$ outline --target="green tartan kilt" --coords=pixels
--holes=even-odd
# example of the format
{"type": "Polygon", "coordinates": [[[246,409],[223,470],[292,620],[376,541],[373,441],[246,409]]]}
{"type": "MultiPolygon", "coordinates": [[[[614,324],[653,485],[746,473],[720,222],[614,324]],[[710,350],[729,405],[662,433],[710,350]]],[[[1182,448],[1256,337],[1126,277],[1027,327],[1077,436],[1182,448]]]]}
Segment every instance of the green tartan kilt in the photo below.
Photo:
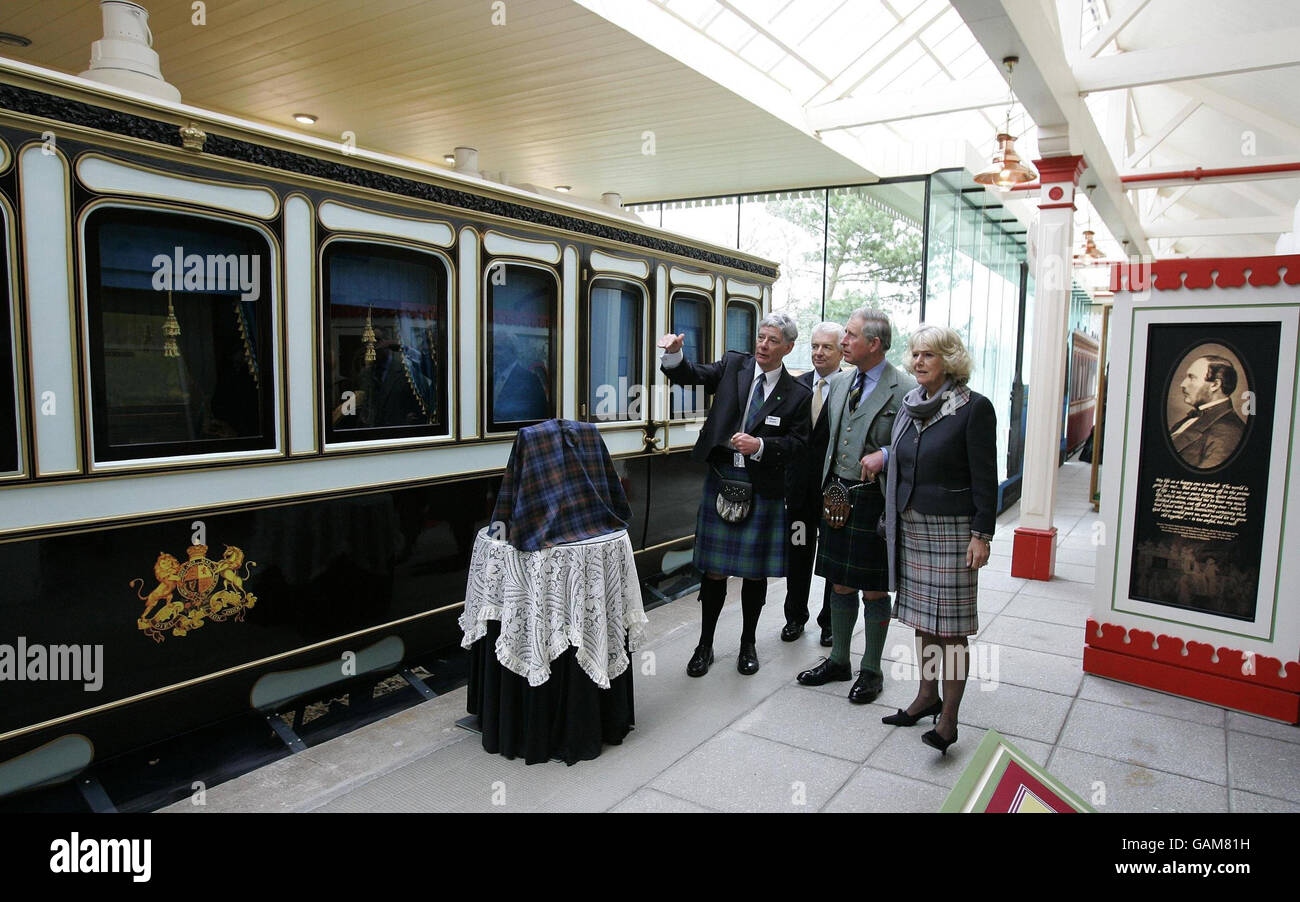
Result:
{"type": "MultiPolygon", "coordinates": [[[[784,498],[764,498],[755,493],[751,512],[742,522],[733,524],[725,521],[716,512],[715,502],[720,480],[714,468],[710,467],[697,517],[694,556],[694,566],[706,573],[717,573],[748,579],[786,576],[786,549],[787,517],[784,498]]],[[[718,468],[725,478],[749,481],[744,469],[725,466],[718,468]]]]}
{"type": "MultiPolygon", "coordinates": [[[[879,537],[876,527],[885,508],[885,500],[881,490],[869,485],[851,492],[852,509],[848,520],[842,528],[835,529],[823,518],[819,531],[819,546],[815,572],[831,583],[869,591],[889,591],[887,549],[884,540],[879,537]]],[[[847,488],[860,483],[840,480],[847,488]]]]}

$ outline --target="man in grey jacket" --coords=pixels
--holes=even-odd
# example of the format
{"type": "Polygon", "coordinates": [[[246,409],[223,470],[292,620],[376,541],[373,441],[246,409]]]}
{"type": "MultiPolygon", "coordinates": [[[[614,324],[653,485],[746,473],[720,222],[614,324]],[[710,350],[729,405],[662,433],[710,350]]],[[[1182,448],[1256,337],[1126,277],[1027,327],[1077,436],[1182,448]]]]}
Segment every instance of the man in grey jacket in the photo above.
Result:
{"type": "Polygon", "coordinates": [[[832,651],[830,657],[796,677],[802,685],[816,685],[853,679],[848,650],[857,618],[857,596],[862,593],[866,646],[858,678],[847,696],[859,705],[873,701],[884,688],[881,661],[890,616],[887,549],[876,529],[885,506],[880,476],[886,467],[894,422],[904,396],[917,383],[884,359],[893,337],[890,322],[883,312],[863,307],[854,311],[846,324],[842,345],[845,361],[854,368],[832,377],[827,403],[829,441],[822,469],[823,488],[843,498],[848,510],[839,504],[824,511],[816,569],[831,585],[832,651]]]}

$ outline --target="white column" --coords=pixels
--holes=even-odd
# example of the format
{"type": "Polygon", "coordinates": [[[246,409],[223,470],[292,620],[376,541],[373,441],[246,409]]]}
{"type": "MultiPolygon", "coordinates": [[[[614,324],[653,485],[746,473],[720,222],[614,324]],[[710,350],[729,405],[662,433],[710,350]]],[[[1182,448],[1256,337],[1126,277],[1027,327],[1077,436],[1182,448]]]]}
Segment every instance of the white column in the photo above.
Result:
{"type": "Polygon", "coordinates": [[[1020,503],[1021,515],[1013,547],[1012,575],[1027,578],[1050,579],[1054,570],[1056,530],[1053,525],[1054,505],[1061,436],[1071,275],[1071,249],[1074,191],[1084,167],[1082,156],[1058,156],[1036,161],[1041,183],[1034,272],[1036,290],[1032,340],[1033,353],[1029,383],[1026,438],[1020,503]]]}

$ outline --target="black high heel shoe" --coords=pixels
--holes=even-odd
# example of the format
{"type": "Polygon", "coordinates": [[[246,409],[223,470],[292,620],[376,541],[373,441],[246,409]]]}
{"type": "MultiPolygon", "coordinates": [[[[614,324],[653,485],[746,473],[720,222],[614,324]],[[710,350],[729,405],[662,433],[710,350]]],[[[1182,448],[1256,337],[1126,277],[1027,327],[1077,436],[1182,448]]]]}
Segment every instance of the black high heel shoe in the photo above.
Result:
{"type": "Polygon", "coordinates": [[[942,754],[946,756],[946,749],[957,741],[958,737],[958,731],[954,728],[954,736],[950,739],[944,739],[937,731],[937,729],[933,729],[923,734],[922,741],[926,744],[939,750],[942,754]]]}
{"type": "Polygon", "coordinates": [[[896,714],[882,717],[882,724],[911,727],[926,716],[933,716],[935,723],[942,710],[942,700],[938,699],[932,704],[915,715],[909,715],[905,709],[898,709],[896,714]]]}

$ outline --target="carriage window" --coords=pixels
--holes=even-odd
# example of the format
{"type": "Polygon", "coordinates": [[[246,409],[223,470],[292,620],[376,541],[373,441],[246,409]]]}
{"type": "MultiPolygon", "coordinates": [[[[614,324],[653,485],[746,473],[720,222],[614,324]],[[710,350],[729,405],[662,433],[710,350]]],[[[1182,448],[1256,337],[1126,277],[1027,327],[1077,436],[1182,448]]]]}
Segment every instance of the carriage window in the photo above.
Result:
{"type": "Polygon", "coordinates": [[[642,342],[642,290],[635,283],[603,278],[592,282],[589,312],[589,349],[590,369],[588,393],[588,408],[591,420],[601,422],[640,419],[639,393],[632,393],[632,386],[640,384],[641,376],[640,350],[642,342]]]}
{"type": "Polygon", "coordinates": [[[757,322],[756,308],[752,304],[740,301],[730,301],[727,306],[726,325],[726,350],[733,350],[745,353],[753,353],[755,349],[757,322]]]}
{"type": "Polygon", "coordinates": [[[489,431],[508,431],[555,417],[554,380],[556,357],[556,327],[559,285],[552,271],[521,264],[496,263],[487,272],[488,335],[487,384],[489,431]]]}
{"type": "MultiPolygon", "coordinates": [[[[672,333],[684,335],[683,348],[684,359],[694,363],[706,362],[711,353],[710,304],[705,297],[691,293],[678,293],[673,296],[670,308],[671,328],[672,333]]],[[[695,391],[684,390],[679,393],[675,391],[670,394],[672,413],[682,415],[692,415],[703,414],[705,407],[695,391]]]]}
{"type": "Polygon", "coordinates": [[[323,289],[328,330],[325,382],[326,438],[332,442],[446,434],[448,429],[446,386],[448,267],[439,255],[399,247],[351,241],[332,241],[323,254],[323,289]]]}
{"type": "Polygon", "coordinates": [[[17,421],[17,403],[12,323],[13,325],[14,300],[10,293],[10,278],[8,254],[10,237],[7,218],[0,212],[0,307],[0,473],[13,473],[18,471],[19,455],[17,421]]]}
{"type": "Polygon", "coordinates": [[[274,448],[272,317],[274,303],[270,245],[263,235],[250,227],[195,216],[148,210],[104,207],[87,217],[85,239],[94,459],[110,461],[274,448]]]}

